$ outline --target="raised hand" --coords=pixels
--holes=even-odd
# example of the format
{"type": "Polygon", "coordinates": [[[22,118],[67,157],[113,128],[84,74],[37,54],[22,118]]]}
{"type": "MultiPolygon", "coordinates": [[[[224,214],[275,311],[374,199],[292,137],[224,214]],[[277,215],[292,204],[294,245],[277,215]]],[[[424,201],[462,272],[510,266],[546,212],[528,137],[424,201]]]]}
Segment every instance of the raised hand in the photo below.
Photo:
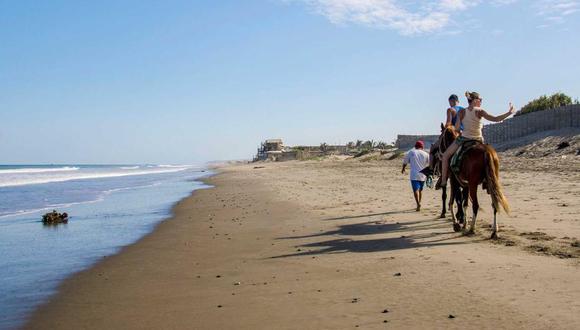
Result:
{"type": "Polygon", "coordinates": [[[509,113],[511,114],[515,113],[515,108],[511,102],[509,104],[509,113]]]}

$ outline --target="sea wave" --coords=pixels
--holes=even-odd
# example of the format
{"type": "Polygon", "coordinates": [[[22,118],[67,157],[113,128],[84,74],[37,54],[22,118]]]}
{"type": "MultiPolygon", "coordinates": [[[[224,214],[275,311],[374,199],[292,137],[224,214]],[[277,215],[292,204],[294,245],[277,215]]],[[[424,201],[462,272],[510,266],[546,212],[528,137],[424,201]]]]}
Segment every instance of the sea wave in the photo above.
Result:
{"type": "Polygon", "coordinates": [[[102,201],[103,201],[103,196],[99,196],[97,199],[80,202],[75,202],[58,204],[54,204],[39,208],[33,209],[20,210],[3,213],[0,212],[0,219],[30,214],[38,213],[44,211],[48,211],[63,208],[67,208],[75,205],[88,204],[96,203],[102,201]]]}
{"type": "Polygon", "coordinates": [[[100,193],[96,198],[89,200],[77,202],[54,204],[47,205],[43,207],[31,209],[25,209],[14,211],[5,212],[5,213],[0,212],[0,219],[36,213],[53,210],[55,209],[68,208],[75,205],[91,204],[103,201],[106,196],[117,192],[129,190],[134,190],[151,187],[157,186],[161,184],[161,182],[156,182],[151,184],[135,186],[119,188],[112,189],[106,190],[100,193]]]}
{"type": "Polygon", "coordinates": [[[7,174],[29,174],[42,173],[59,172],[63,172],[78,171],[80,167],[74,167],[64,166],[66,167],[50,168],[29,168],[7,169],[0,169],[0,175],[7,174]]]}
{"type": "Polygon", "coordinates": [[[155,167],[164,168],[190,168],[194,166],[192,165],[176,165],[160,164],[162,165],[158,165],[155,167]]]}
{"type": "MultiPolygon", "coordinates": [[[[142,175],[160,174],[177,172],[186,170],[190,167],[180,167],[178,168],[151,168],[139,170],[129,170],[101,172],[92,171],[92,172],[79,171],[74,173],[66,173],[60,174],[58,173],[30,175],[17,175],[0,177],[0,187],[10,187],[27,185],[40,184],[77,180],[94,179],[118,177],[142,175]]],[[[31,174],[29,173],[18,173],[21,174],[31,174]]]]}
{"type": "Polygon", "coordinates": [[[125,167],[120,167],[120,169],[126,170],[130,170],[137,169],[140,167],[138,166],[129,166],[125,167]]]}

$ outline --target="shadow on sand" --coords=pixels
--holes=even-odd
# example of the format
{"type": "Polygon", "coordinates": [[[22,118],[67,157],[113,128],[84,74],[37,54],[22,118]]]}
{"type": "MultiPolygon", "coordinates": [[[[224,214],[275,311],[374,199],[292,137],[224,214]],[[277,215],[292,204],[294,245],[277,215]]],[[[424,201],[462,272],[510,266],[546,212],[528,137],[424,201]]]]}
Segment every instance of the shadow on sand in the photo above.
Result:
{"type": "MultiPolygon", "coordinates": [[[[418,248],[465,244],[465,241],[456,241],[463,235],[454,233],[449,222],[437,218],[433,219],[388,223],[381,221],[369,221],[360,223],[340,225],[337,229],[308,235],[282,237],[278,240],[305,239],[329,236],[355,236],[357,239],[347,238],[340,238],[299,245],[300,249],[296,253],[274,256],[270,258],[280,258],[298,256],[311,256],[327,254],[352,252],[356,253],[381,252],[418,248]],[[392,237],[372,239],[363,239],[366,235],[389,234],[397,233],[397,237],[392,237]],[[308,249],[308,251],[299,251],[303,249],[308,249]]],[[[360,215],[348,217],[325,219],[326,220],[334,220],[359,219],[381,215],[400,213],[411,213],[408,211],[360,215]]]]}
{"type": "Polygon", "coordinates": [[[416,211],[413,209],[407,209],[409,210],[396,211],[392,211],[379,213],[369,214],[356,215],[352,216],[347,216],[331,218],[324,219],[325,221],[338,220],[345,220],[350,219],[365,218],[375,216],[382,216],[398,214],[413,213],[416,211]]]}

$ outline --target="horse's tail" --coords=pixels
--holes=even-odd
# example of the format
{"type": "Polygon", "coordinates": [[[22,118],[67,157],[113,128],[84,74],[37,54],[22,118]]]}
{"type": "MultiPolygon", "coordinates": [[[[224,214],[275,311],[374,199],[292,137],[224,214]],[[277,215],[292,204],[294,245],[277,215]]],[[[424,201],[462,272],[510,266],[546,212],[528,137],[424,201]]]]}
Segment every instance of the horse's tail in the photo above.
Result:
{"type": "Polygon", "coordinates": [[[487,185],[487,191],[491,196],[492,202],[495,209],[499,212],[499,206],[501,206],[508,215],[510,212],[510,208],[506,198],[503,194],[501,185],[499,179],[499,160],[496,152],[490,145],[485,145],[485,173],[487,185]]]}

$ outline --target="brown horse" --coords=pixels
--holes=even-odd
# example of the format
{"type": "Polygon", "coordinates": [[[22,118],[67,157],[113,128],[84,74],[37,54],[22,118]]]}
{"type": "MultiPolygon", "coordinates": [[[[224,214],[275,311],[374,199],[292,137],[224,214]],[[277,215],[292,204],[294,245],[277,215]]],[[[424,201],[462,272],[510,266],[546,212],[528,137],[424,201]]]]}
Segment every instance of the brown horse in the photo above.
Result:
{"type": "MultiPolygon", "coordinates": [[[[469,229],[466,234],[474,234],[479,206],[477,192],[478,187],[481,183],[483,187],[491,197],[494,215],[491,239],[496,239],[499,228],[497,220],[497,213],[500,207],[508,214],[510,210],[508,202],[503,194],[501,185],[499,181],[499,160],[496,151],[489,145],[481,143],[476,145],[467,151],[463,156],[458,175],[451,171],[450,175],[450,179],[452,194],[457,197],[462,199],[467,197],[461,193],[460,188],[468,188],[469,197],[472,202],[472,211],[473,213],[469,229]]],[[[456,232],[461,230],[460,224],[453,218],[453,227],[456,232]]],[[[466,207],[459,211],[464,217],[466,212],[466,207]]],[[[463,224],[463,229],[465,232],[467,223],[466,220],[463,224]]],[[[453,130],[453,128],[446,128],[446,130],[453,130]]]]}

